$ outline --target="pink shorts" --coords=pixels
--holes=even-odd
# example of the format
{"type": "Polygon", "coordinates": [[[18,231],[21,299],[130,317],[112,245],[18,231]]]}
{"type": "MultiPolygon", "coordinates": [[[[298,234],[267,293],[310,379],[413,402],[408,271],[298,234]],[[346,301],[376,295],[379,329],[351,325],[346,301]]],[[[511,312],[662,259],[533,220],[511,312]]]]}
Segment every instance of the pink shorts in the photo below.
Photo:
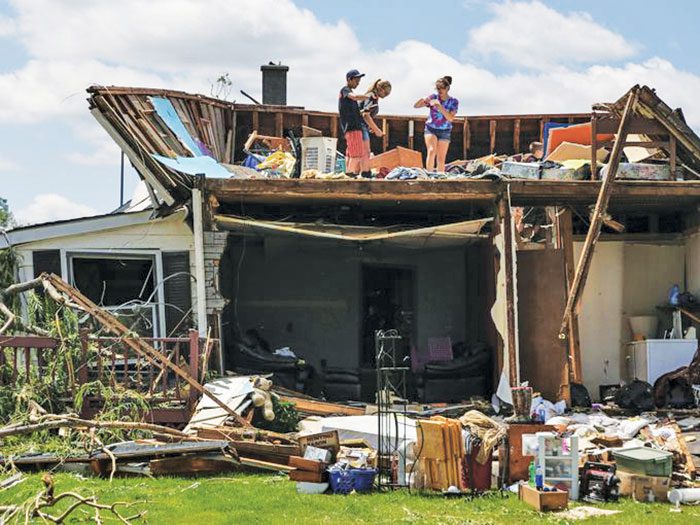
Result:
{"type": "Polygon", "coordinates": [[[354,130],[345,132],[345,138],[347,147],[346,154],[347,158],[359,158],[363,156],[364,152],[363,138],[361,130],[354,130]]]}

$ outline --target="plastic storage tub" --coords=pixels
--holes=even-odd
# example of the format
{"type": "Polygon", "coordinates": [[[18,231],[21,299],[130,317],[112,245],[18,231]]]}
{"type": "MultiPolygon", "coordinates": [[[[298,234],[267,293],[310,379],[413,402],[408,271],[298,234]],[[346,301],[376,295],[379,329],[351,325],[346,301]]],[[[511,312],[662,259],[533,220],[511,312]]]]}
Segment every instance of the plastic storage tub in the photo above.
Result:
{"type": "Polygon", "coordinates": [[[662,476],[666,477],[671,476],[672,470],[672,453],[664,451],[652,449],[647,447],[637,447],[633,448],[613,450],[613,456],[616,461],[618,469],[627,471],[640,473],[649,476],[662,476]]]}
{"type": "Polygon", "coordinates": [[[371,490],[377,470],[375,469],[355,469],[351,468],[346,470],[330,470],[329,475],[330,485],[333,492],[337,494],[348,494],[353,491],[360,492],[367,492],[371,490]]]}

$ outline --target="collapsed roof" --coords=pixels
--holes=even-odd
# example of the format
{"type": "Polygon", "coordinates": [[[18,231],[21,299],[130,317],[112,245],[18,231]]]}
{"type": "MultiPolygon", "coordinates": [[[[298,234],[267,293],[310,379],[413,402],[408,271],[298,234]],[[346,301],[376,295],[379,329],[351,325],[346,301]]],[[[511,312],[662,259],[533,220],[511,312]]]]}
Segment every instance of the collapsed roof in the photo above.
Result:
{"type": "MultiPolygon", "coordinates": [[[[228,166],[243,159],[243,146],[250,132],[258,131],[279,137],[290,129],[300,136],[302,125],[322,130],[324,135],[338,137],[338,114],[306,110],[299,107],[231,103],[205,96],[160,89],[91,86],[88,90],[90,111],[125,153],[155,196],[159,213],[163,214],[189,200],[196,174],[207,173],[206,187],[219,201],[244,202],[292,202],[303,205],[322,201],[329,205],[370,202],[378,206],[421,201],[425,207],[493,202],[494,197],[512,190],[513,203],[540,205],[568,204],[581,205],[594,203],[598,191],[596,182],[548,181],[431,180],[402,183],[394,181],[262,180],[235,179],[228,166]]],[[[510,154],[522,150],[521,144],[540,138],[547,122],[580,123],[590,121],[591,114],[567,114],[458,117],[456,121],[449,156],[468,158],[495,151],[510,154]]],[[[635,111],[636,118],[651,125],[650,129],[668,132],[678,145],[677,154],[681,163],[695,174],[700,173],[700,139],[684,122],[681,115],[662,102],[650,87],[643,86],[635,111]]],[[[660,189],[656,205],[669,206],[673,203],[690,208],[700,201],[700,184],[693,182],[620,181],[615,193],[627,198],[632,206],[649,205],[660,189]]],[[[420,149],[422,119],[418,116],[388,116],[382,116],[392,130],[381,140],[384,151],[399,145],[420,149]]],[[[595,104],[593,115],[619,117],[626,95],[614,104],[595,104]]]]}

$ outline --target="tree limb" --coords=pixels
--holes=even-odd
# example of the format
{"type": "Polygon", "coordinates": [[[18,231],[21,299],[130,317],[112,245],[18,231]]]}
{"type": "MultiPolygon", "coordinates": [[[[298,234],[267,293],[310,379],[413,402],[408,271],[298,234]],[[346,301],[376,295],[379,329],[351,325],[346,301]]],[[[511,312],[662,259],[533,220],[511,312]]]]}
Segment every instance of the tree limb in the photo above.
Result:
{"type": "Polygon", "coordinates": [[[36,423],[19,426],[11,426],[0,428],[0,438],[16,435],[31,433],[42,430],[53,429],[64,427],[71,428],[109,428],[131,430],[141,430],[159,433],[177,437],[183,439],[188,439],[190,436],[178,430],[159,425],[139,422],[105,421],[100,421],[86,420],[69,416],[61,416],[51,415],[49,420],[36,423]]]}

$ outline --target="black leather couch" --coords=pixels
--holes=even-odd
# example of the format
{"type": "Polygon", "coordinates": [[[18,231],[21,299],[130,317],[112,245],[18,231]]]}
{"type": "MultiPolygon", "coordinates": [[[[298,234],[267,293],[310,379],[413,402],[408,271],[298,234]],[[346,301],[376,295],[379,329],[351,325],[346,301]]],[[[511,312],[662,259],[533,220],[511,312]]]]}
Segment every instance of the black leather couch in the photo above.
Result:
{"type": "Polygon", "coordinates": [[[265,374],[272,374],[272,380],[274,384],[300,392],[306,391],[307,382],[311,374],[310,368],[302,359],[274,354],[265,340],[254,330],[248,330],[244,336],[238,338],[232,343],[234,350],[234,372],[244,375],[265,374]]]}
{"type": "Polygon", "coordinates": [[[336,367],[329,367],[322,363],[322,379],[323,383],[322,390],[324,397],[329,401],[343,401],[352,400],[357,401],[361,400],[361,389],[360,372],[356,369],[352,369],[336,367]]]}
{"type": "Polygon", "coordinates": [[[453,346],[454,359],[450,361],[444,361],[427,363],[422,374],[417,374],[416,381],[419,398],[424,402],[457,402],[468,399],[473,396],[489,397],[492,389],[492,353],[490,348],[484,343],[477,342],[470,344],[459,343],[453,346]]]}

